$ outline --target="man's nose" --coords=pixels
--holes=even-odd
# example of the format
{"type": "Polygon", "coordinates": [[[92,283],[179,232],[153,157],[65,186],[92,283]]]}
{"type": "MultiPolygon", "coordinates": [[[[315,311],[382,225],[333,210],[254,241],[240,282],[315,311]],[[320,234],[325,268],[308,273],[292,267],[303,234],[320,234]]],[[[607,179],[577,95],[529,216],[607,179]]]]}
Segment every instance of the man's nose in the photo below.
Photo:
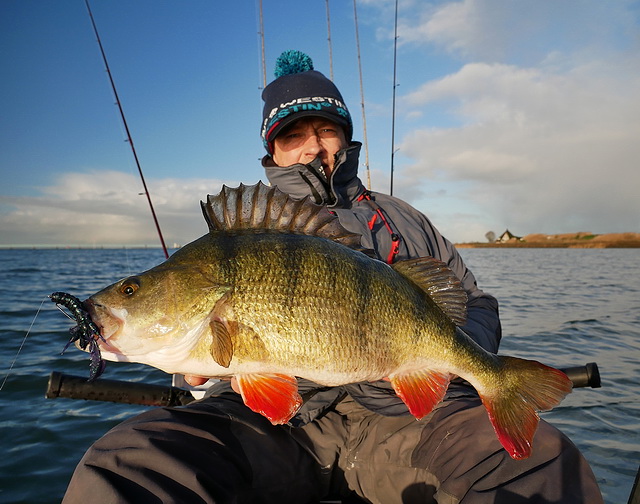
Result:
{"type": "Polygon", "coordinates": [[[307,136],[304,146],[306,151],[310,153],[317,154],[322,151],[323,147],[317,134],[313,133],[307,136]]]}

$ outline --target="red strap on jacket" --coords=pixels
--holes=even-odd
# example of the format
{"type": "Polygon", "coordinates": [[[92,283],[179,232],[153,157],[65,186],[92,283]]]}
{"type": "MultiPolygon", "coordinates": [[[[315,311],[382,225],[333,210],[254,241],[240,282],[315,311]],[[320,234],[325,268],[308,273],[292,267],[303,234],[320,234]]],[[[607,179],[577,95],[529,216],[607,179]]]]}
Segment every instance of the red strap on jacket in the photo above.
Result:
{"type": "Polygon", "coordinates": [[[386,260],[387,264],[392,264],[399,252],[400,242],[400,235],[394,232],[382,210],[371,197],[370,191],[366,190],[357,198],[358,202],[365,200],[369,202],[376,212],[368,223],[369,230],[372,230],[378,217],[380,218],[388,232],[390,233],[392,242],[390,251],[386,260]]]}

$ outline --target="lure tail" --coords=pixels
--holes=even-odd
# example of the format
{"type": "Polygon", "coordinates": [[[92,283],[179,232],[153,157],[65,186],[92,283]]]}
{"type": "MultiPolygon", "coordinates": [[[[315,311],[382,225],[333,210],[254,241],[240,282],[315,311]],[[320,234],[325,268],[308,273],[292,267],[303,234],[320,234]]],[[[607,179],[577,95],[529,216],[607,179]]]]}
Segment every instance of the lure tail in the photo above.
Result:
{"type": "Polygon", "coordinates": [[[539,422],[537,411],[544,411],[554,408],[572,389],[572,383],[562,371],[546,366],[538,362],[510,357],[499,356],[503,368],[499,381],[488,387],[480,395],[499,440],[511,457],[517,460],[526,458],[531,455],[533,438],[539,422]]]}
{"type": "Polygon", "coordinates": [[[71,317],[65,313],[69,318],[76,321],[77,326],[70,328],[71,337],[63,349],[62,355],[72,343],[77,343],[83,351],[89,346],[90,357],[91,357],[89,381],[93,381],[102,374],[106,366],[105,361],[101,358],[100,349],[97,340],[99,338],[104,341],[99,329],[92,320],[89,314],[85,309],[82,302],[76,297],[70,294],[63,292],[54,292],[49,297],[59,308],[63,306],[69,310],[73,317],[71,317]]]}

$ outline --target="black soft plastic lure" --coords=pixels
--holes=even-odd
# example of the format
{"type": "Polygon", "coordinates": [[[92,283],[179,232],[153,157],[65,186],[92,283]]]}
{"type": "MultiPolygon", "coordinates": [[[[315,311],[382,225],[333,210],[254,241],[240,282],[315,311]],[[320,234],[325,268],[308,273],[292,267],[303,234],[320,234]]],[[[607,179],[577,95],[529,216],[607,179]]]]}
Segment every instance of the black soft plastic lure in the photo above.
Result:
{"type": "Polygon", "coordinates": [[[79,345],[84,351],[88,345],[91,360],[90,367],[90,374],[89,381],[93,381],[101,375],[106,367],[106,363],[101,357],[99,346],[97,342],[98,338],[104,340],[98,328],[91,318],[89,313],[85,310],[81,301],[76,297],[70,294],[63,292],[54,292],[49,297],[59,308],[64,307],[70,312],[77,325],[70,329],[71,338],[67,343],[62,351],[63,354],[71,344],[77,341],[79,345]]]}

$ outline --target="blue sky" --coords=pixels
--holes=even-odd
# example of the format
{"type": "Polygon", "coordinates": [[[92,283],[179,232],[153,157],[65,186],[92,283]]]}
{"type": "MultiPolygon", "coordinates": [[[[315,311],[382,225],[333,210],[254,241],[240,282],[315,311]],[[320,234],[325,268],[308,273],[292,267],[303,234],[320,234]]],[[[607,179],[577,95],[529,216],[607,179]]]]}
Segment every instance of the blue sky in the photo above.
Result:
{"type": "MultiPolygon", "coordinates": [[[[484,241],[486,231],[502,232],[507,227],[516,234],[591,231],[595,233],[640,231],[640,170],[640,10],[638,2],[486,0],[437,1],[401,0],[400,4],[394,194],[417,206],[453,241],[484,241]]],[[[0,245],[157,245],[158,240],[124,132],[83,0],[3,0],[0,4],[0,55],[3,77],[0,83],[0,245]]],[[[263,155],[259,134],[262,104],[258,1],[91,0],[91,5],[166,242],[187,243],[207,231],[197,203],[226,184],[253,183],[264,178],[258,159],[263,155]]],[[[357,3],[372,189],[388,191],[390,159],[394,0],[361,0],[357,3]]],[[[299,49],[311,55],[318,70],[330,75],[325,0],[263,0],[267,76],[271,82],[275,59],[285,49],[299,49]]],[[[355,119],[355,139],[363,138],[352,0],[329,0],[334,77],[355,119]]],[[[363,151],[361,176],[366,182],[363,151]]]]}

